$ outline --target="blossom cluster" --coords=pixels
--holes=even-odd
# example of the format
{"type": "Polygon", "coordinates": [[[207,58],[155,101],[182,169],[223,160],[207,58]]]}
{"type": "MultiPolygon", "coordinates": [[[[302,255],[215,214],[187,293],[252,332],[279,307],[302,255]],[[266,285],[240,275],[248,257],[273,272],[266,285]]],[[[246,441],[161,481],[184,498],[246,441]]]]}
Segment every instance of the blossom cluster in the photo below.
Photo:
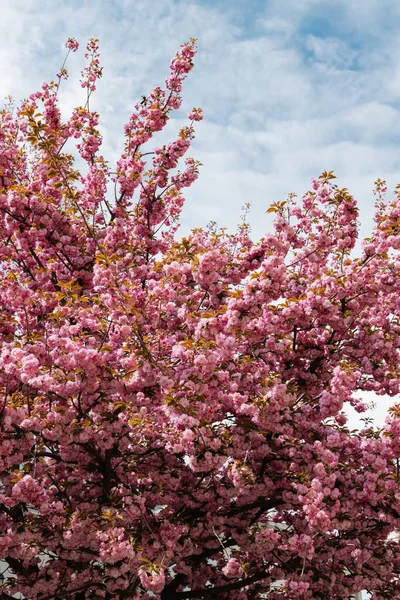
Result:
{"type": "MultiPolygon", "coordinates": [[[[183,81],[194,65],[195,40],[183,45],[172,60],[165,88],[156,87],[136,105],[125,128],[125,145],[114,171],[102,154],[98,114],[90,109],[90,97],[101,74],[97,39],[87,43],[87,65],[81,78],[88,100],[63,121],[59,107],[60,82],[45,84],[14,112],[9,107],[0,113],[0,559],[6,566],[0,586],[4,598],[118,600],[123,598],[173,600],[209,597],[234,600],[342,599],[367,588],[375,600],[400,597],[400,552],[392,531],[400,529],[400,405],[393,404],[383,431],[349,429],[344,408],[349,405],[362,413],[366,408],[358,393],[368,391],[395,397],[399,394],[400,302],[400,196],[385,202],[386,183],[377,181],[375,227],[357,257],[358,206],[348,191],[335,185],[333,172],[323,172],[301,199],[274,203],[269,209],[275,216],[273,231],[254,243],[245,222],[232,234],[211,225],[180,238],[176,233],[184,201],[183,190],[197,179],[200,163],[187,155],[194,139],[193,123],[201,121],[202,111],[196,107],[187,115],[190,121],[171,142],[147,152],[146,145],[180,107],[183,81]],[[75,142],[81,170],[64,146],[75,142]]],[[[70,38],[66,49],[76,52],[79,43],[70,38]]]]}

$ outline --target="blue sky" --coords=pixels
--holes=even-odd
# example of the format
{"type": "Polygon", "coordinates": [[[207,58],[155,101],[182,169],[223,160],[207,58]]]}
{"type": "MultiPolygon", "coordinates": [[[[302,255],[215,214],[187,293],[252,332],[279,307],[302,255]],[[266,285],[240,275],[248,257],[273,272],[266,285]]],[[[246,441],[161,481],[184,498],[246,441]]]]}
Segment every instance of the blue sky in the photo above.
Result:
{"type": "MultiPolygon", "coordinates": [[[[198,184],[189,192],[183,227],[203,225],[211,219],[232,229],[238,221],[242,204],[252,203],[250,219],[255,237],[260,237],[269,224],[264,212],[270,202],[284,199],[290,191],[301,194],[308,188],[310,178],[327,169],[335,169],[341,185],[348,188],[360,202],[363,232],[367,234],[372,222],[373,182],[378,177],[387,178],[390,190],[400,179],[400,161],[397,149],[400,136],[398,113],[400,106],[400,71],[399,44],[400,2],[393,0],[156,0],[151,4],[146,0],[41,0],[2,0],[2,36],[0,40],[0,96],[13,95],[17,101],[39,87],[42,81],[53,77],[63,59],[65,38],[75,35],[82,44],[91,36],[99,37],[105,69],[96,100],[96,107],[101,112],[106,152],[111,161],[116,159],[121,146],[122,127],[135,100],[165,79],[170,59],[178,46],[190,37],[197,37],[199,47],[196,65],[184,89],[184,110],[174,121],[160,142],[166,141],[181,126],[185,110],[193,105],[203,106],[206,121],[199,125],[194,153],[204,164],[198,184]]],[[[83,59],[83,51],[68,62],[71,78],[61,96],[65,113],[82,101],[82,92],[76,84],[83,59]]]]}
{"type": "MultiPolygon", "coordinates": [[[[65,39],[70,36],[76,37],[83,47],[89,37],[100,37],[104,74],[93,106],[101,113],[105,155],[112,163],[122,148],[122,128],[136,99],[164,81],[170,59],[179,45],[191,37],[199,38],[196,66],[185,85],[183,111],[168,125],[168,131],[159,138],[160,144],[170,139],[184,122],[185,112],[193,106],[203,106],[205,119],[197,128],[197,137],[192,154],[203,162],[200,179],[189,192],[183,218],[183,230],[215,220],[221,225],[233,229],[240,219],[240,209],[248,201],[252,206],[250,221],[256,239],[270,226],[265,211],[270,202],[284,199],[291,191],[300,195],[308,189],[310,178],[327,169],[336,171],[339,185],[347,187],[359,201],[363,234],[367,235],[372,223],[373,183],[377,177],[387,179],[390,191],[400,180],[399,142],[400,138],[400,2],[396,0],[196,0],[63,0],[1,0],[2,35],[0,39],[0,98],[11,94],[18,102],[54,76],[63,61],[65,39]]],[[[69,60],[70,79],[62,89],[61,102],[65,114],[84,100],[78,81],[84,55],[82,50],[69,60]]]]}

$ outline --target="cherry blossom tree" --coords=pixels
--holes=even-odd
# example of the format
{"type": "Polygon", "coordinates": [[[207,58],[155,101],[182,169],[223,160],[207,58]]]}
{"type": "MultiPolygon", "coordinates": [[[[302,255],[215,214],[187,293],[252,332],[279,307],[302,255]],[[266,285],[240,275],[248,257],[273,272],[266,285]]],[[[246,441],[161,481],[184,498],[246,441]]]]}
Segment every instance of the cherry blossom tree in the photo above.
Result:
{"type": "MultiPolygon", "coordinates": [[[[211,225],[180,238],[177,234],[184,190],[196,180],[200,163],[185,156],[194,137],[193,123],[202,119],[201,109],[192,109],[187,124],[170,144],[157,148],[151,140],[181,105],[181,84],[194,65],[195,39],[182,46],[172,60],[164,88],[156,87],[136,105],[125,128],[125,146],[115,168],[102,157],[98,115],[89,105],[101,72],[97,39],[89,42],[81,81],[87,101],[64,120],[57,103],[66,68],[15,109],[9,105],[0,113],[0,417],[0,521],[1,599],[22,598],[35,600],[134,599],[345,599],[365,588],[376,600],[399,597],[400,553],[393,532],[400,528],[400,406],[393,405],[384,429],[349,430],[343,407],[365,410],[359,392],[371,391],[396,397],[399,392],[400,302],[400,187],[387,202],[385,182],[377,180],[375,226],[356,257],[358,210],[351,194],[335,185],[333,172],[324,172],[300,200],[293,195],[268,209],[275,214],[273,230],[255,243],[244,219],[235,234],[211,225]]],[[[67,51],[76,51],[79,44],[70,38],[67,51]]]]}

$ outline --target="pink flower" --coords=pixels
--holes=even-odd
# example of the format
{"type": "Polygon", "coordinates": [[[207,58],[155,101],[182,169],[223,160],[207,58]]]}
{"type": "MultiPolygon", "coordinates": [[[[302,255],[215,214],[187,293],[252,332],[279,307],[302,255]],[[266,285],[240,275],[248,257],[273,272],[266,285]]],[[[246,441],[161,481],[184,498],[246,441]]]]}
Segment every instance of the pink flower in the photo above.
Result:
{"type": "Polygon", "coordinates": [[[191,112],[188,113],[188,118],[193,121],[201,121],[203,118],[203,112],[201,108],[193,108],[191,112]]]}
{"type": "Polygon", "coordinates": [[[73,52],[75,52],[78,50],[79,46],[79,44],[75,38],[68,38],[68,39],[65,45],[66,47],[67,48],[73,52]]]}
{"type": "Polygon", "coordinates": [[[165,574],[163,569],[156,571],[152,571],[149,575],[143,568],[139,568],[138,572],[141,584],[148,590],[155,593],[160,593],[163,589],[165,585],[165,574]]]}
{"type": "Polygon", "coordinates": [[[243,574],[244,572],[242,567],[240,563],[237,558],[230,558],[226,564],[222,569],[222,571],[226,577],[231,578],[240,578],[243,574]]]}
{"type": "Polygon", "coordinates": [[[39,361],[34,355],[30,354],[28,355],[23,357],[21,361],[23,371],[29,376],[32,376],[36,374],[39,368],[39,361]]]}

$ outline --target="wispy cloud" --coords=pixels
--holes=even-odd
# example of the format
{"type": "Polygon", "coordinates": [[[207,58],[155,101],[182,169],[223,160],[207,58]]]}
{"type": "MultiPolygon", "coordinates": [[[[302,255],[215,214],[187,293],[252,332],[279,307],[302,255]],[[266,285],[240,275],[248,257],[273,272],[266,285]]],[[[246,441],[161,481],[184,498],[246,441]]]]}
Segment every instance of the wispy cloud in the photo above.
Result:
{"type": "MultiPolygon", "coordinates": [[[[249,200],[254,202],[252,218],[256,235],[262,235],[263,224],[260,214],[270,201],[284,197],[291,191],[301,192],[308,186],[309,178],[327,168],[336,169],[342,183],[360,197],[362,213],[369,214],[372,200],[371,188],[375,177],[387,177],[392,185],[398,177],[399,163],[394,147],[400,132],[397,123],[400,86],[400,63],[397,57],[399,39],[389,18],[399,16],[400,6],[393,0],[337,1],[335,5],[325,0],[271,0],[267,2],[196,2],[167,0],[153,3],[152,8],[145,0],[103,0],[65,3],[59,0],[46,0],[40,4],[30,0],[2,0],[3,37],[0,41],[0,95],[12,93],[18,100],[55,74],[62,59],[62,42],[67,36],[74,35],[82,41],[93,35],[100,38],[105,69],[96,102],[102,114],[106,150],[115,158],[121,145],[122,124],[128,116],[134,100],[164,79],[169,59],[179,44],[191,36],[200,38],[197,65],[186,85],[184,109],[200,104],[205,110],[206,121],[200,126],[195,147],[204,163],[201,180],[191,194],[185,218],[191,226],[196,219],[207,220],[210,211],[201,211],[203,201],[216,206],[213,212],[221,215],[222,225],[232,226],[237,222],[241,205],[249,200]]],[[[81,101],[76,74],[62,92],[65,112],[81,101]]],[[[79,74],[80,60],[74,56],[69,64],[71,73],[79,74]]]]}

